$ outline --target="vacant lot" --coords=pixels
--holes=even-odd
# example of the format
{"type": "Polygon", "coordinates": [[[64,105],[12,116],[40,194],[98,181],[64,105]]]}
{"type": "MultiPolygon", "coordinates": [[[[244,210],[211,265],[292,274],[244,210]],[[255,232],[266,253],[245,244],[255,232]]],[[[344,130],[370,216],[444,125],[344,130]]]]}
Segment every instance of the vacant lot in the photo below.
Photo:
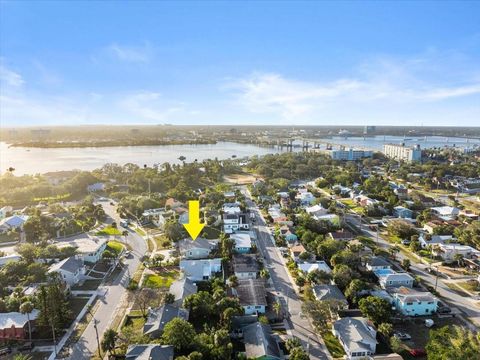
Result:
{"type": "MultiPolygon", "coordinates": [[[[428,342],[430,329],[424,325],[426,317],[414,318],[409,320],[404,323],[394,325],[394,331],[399,331],[408,333],[413,339],[408,341],[403,341],[403,343],[405,350],[400,354],[406,359],[414,358],[408,354],[408,349],[425,349],[428,342]]],[[[435,322],[433,329],[439,328],[448,325],[458,325],[463,326],[463,322],[459,319],[452,317],[442,317],[434,316],[430,318],[435,322]]],[[[415,359],[421,359],[420,357],[415,359]]]]}
{"type": "Polygon", "coordinates": [[[156,274],[149,274],[145,275],[144,286],[144,287],[153,288],[157,288],[170,287],[170,286],[175,279],[176,279],[178,275],[178,271],[177,271],[171,270],[173,271],[167,271],[156,274]]]}
{"type": "Polygon", "coordinates": [[[117,228],[115,228],[111,226],[108,226],[103,229],[97,232],[96,235],[102,236],[115,235],[120,235],[123,233],[117,228]]]}

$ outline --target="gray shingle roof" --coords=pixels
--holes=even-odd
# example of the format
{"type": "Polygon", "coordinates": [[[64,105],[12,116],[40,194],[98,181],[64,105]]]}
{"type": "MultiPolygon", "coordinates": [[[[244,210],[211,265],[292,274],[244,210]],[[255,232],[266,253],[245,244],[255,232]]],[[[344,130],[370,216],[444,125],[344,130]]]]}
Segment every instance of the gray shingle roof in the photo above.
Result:
{"type": "Polygon", "coordinates": [[[192,249],[199,248],[210,250],[214,248],[214,245],[204,238],[198,237],[194,242],[191,238],[187,238],[182,240],[178,242],[178,246],[181,252],[184,252],[192,249]]]}
{"type": "Polygon", "coordinates": [[[256,259],[256,255],[252,254],[235,254],[233,257],[233,262],[234,272],[258,272],[259,268],[258,263],[256,259]]]}
{"type": "Polygon", "coordinates": [[[80,269],[84,266],[83,261],[75,256],[71,256],[71,257],[65,259],[61,261],[50,266],[49,271],[50,272],[61,270],[72,273],[74,273],[80,269]]]}
{"type": "Polygon", "coordinates": [[[370,330],[366,319],[358,317],[346,317],[336,321],[333,325],[334,330],[339,335],[343,342],[352,352],[360,350],[370,351],[370,347],[367,343],[377,343],[376,338],[372,332],[375,330],[370,330]]]}
{"type": "Polygon", "coordinates": [[[175,296],[175,303],[179,305],[183,305],[183,300],[188,296],[197,293],[198,289],[194,282],[189,279],[185,277],[172,283],[170,287],[169,292],[175,296]]]}
{"type": "Polygon", "coordinates": [[[248,279],[244,280],[239,280],[236,289],[240,302],[241,306],[252,305],[267,305],[266,297],[265,284],[264,279],[248,279]]]}
{"type": "Polygon", "coordinates": [[[372,257],[371,259],[367,261],[367,264],[374,267],[377,266],[391,266],[391,265],[387,260],[382,257],[372,257]]]}
{"type": "Polygon", "coordinates": [[[163,331],[166,324],[175,318],[179,317],[187,320],[188,316],[187,310],[178,307],[170,304],[166,304],[158,309],[151,309],[146,322],[143,328],[143,333],[152,337],[159,337],[163,331]]]}
{"type": "Polygon", "coordinates": [[[326,284],[324,285],[318,285],[313,288],[315,295],[318,300],[337,300],[345,302],[347,302],[347,300],[344,295],[339,288],[335,285],[332,285],[326,284]]]}
{"type": "Polygon", "coordinates": [[[264,356],[268,356],[271,358],[275,358],[280,359],[280,350],[277,342],[273,336],[269,325],[264,325],[258,322],[256,322],[243,328],[244,339],[246,354],[248,358],[260,358],[264,356]]]}
{"type": "Polygon", "coordinates": [[[158,360],[173,360],[174,356],[174,349],[172,345],[143,344],[130,345],[125,356],[126,359],[131,360],[135,359],[140,360],[149,360],[153,359],[158,360]]]}

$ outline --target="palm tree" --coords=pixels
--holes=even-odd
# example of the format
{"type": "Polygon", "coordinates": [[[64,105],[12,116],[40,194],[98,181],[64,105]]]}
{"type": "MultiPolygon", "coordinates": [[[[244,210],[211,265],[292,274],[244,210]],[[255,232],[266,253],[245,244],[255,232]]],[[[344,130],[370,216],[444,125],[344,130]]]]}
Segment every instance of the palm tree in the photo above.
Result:
{"type": "Polygon", "coordinates": [[[27,315],[28,324],[29,334],[29,341],[31,342],[32,340],[31,335],[31,331],[30,314],[33,310],[34,308],[33,303],[29,301],[26,301],[20,305],[20,312],[27,315]]]}
{"type": "Polygon", "coordinates": [[[128,230],[123,230],[122,232],[122,236],[123,235],[125,239],[125,243],[127,243],[127,238],[129,233],[128,230]]]}
{"type": "Polygon", "coordinates": [[[115,351],[116,342],[118,338],[118,333],[114,330],[110,328],[105,331],[104,336],[101,343],[102,350],[105,352],[113,353],[113,355],[115,351]]]}
{"type": "Polygon", "coordinates": [[[281,306],[281,305],[278,301],[273,304],[273,309],[275,312],[278,318],[280,316],[281,306]]]}

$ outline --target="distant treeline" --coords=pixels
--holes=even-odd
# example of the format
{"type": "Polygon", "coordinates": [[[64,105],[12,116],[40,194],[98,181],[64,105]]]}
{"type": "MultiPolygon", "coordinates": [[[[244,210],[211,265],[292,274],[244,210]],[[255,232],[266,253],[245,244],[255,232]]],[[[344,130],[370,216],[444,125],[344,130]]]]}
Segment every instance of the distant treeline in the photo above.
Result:
{"type": "Polygon", "coordinates": [[[131,140],[126,139],[122,140],[100,141],[64,141],[60,142],[42,141],[35,141],[17,142],[10,145],[10,146],[15,147],[47,148],[74,148],[97,147],[133,146],[147,146],[170,145],[200,144],[215,144],[216,140],[163,140],[151,139],[131,140]]]}

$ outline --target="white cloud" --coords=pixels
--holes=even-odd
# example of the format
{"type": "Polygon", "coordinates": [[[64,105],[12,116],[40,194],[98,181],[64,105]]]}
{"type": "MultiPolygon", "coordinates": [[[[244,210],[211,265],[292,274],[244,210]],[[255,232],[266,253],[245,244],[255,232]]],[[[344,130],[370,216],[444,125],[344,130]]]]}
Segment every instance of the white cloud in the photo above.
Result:
{"type": "Polygon", "coordinates": [[[161,94],[157,92],[145,91],[141,91],[129,95],[123,98],[120,102],[120,106],[131,113],[133,115],[144,119],[158,121],[166,121],[172,114],[185,111],[183,104],[170,101],[163,99],[161,94]]]}
{"type": "Polygon", "coordinates": [[[316,81],[292,79],[276,73],[256,73],[230,82],[226,89],[233,90],[236,101],[253,113],[267,113],[279,115],[284,118],[305,119],[326,113],[332,114],[332,108],[343,113],[345,109],[356,107],[377,105],[383,107],[390,105],[396,108],[407,105],[415,106],[424,103],[436,103],[440,106],[447,100],[480,94],[480,78],[475,75],[477,70],[471,67],[469,72],[462,69],[453,77],[451,67],[455,68],[450,61],[435,62],[429,52],[429,56],[412,58],[400,61],[383,57],[372,59],[356,68],[352,75],[327,81],[316,81]]]}
{"type": "Polygon", "coordinates": [[[133,46],[120,45],[115,43],[107,47],[107,51],[121,61],[137,63],[148,63],[151,59],[151,45],[147,42],[142,46],[137,47],[133,46]]]}
{"type": "Polygon", "coordinates": [[[6,86],[15,87],[21,87],[25,82],[22,76],[18,73],[8,68],[2,64],[0,64],[0,80],[1,84],[5,84],[6,86]]]}

